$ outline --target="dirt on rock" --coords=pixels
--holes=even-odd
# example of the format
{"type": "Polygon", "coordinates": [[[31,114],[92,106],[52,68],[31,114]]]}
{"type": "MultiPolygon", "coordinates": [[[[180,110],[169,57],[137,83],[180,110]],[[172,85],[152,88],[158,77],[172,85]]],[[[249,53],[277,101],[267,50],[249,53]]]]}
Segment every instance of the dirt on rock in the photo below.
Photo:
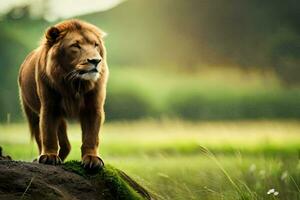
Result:
{"type": "Polygon", "coordinates": [[[123,172],[114,168],[111,166],[106,166],[101,170],[95,174],[88,174],[83,170],[78,161],[71,161],[59,166],[53,166],[35,163],[24,162],[18,161],[14,161],[9,157],[0,156],[0,199],[7,200],[23,199],[44,200],[52,199],[59,200],[82,200],[119,200],[126,199],[130,200],[141,199],[153,199],[146,190],[123,172]]]}

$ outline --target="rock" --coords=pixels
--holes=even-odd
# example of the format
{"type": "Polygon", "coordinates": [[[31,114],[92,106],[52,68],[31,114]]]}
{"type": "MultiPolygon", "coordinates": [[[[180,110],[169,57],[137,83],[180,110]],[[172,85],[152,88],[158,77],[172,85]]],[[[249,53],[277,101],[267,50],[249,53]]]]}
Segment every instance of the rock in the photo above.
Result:
{"type": "Polygon", "coordinates": [[[147,190],[145,189],[123,172],[109,165],[105,165],[100,171],[94,174],[90,174],[82,168],[80,162],[76,161],[71,161],[59,166],[54,166],[28,162],[14,161],[7,159],[0,159],[0,199],[7,200],[16,199],[51,200],[49,199],[62,200],[111,200],[145,200],[153,199],[147,190]]]}

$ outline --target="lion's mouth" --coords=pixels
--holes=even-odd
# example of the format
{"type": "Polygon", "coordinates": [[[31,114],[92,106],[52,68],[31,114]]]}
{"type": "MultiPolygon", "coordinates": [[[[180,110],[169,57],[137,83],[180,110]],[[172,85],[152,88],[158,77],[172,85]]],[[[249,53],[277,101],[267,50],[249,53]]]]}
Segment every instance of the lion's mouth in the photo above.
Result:
{"type": "Polygon", "coordinates": [[[81,75],[88,73],[98,73],[99,72],[97,68],[94,68],[90,70],[80,70],[79,69],[78,74],[81,75]]]}
{"type": "Polygon", "coordinates": [[[83,69],[77,71],[78,75],[79,78],[85,80],[92,81],[96,81],[100,76],[100,74],[97,68],[91,68],[93,69],[85,70],[87,69],[83,70],[83,69]]]}

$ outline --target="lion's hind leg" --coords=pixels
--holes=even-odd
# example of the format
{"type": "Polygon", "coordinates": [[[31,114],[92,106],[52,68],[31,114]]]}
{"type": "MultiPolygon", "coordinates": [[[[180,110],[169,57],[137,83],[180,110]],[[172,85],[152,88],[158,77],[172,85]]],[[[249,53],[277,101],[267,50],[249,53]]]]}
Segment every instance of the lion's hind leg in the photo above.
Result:
{"type": "Polygon", "coordinates": [[[39,152],[39,156],[41,154],[42,148],[40,132],[39,125],[39,118],[38,114],[31,110],[31,109],[23,100],[23,104],[24,112],[27,118],[29,125],[31,136],[33,139],[34,137],[37,144],[39,152]]]}

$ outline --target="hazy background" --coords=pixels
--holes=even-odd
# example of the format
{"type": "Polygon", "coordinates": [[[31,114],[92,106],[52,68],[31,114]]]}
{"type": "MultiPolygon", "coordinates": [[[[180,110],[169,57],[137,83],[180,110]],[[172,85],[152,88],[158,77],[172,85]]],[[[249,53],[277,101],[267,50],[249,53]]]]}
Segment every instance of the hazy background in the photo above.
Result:
{"type": "Polygon", "coordinates": [[[0,81],[0,121],[6,121],[8,112],[13,122],[21,120],[17,88],[17,74],[19,66],[30,51],[37,47],[40,39],[43,35],[45,28],[67,17],[76,17],[95,24],[108,33],[106,44],[108,52],[108,61],[111,72],[106,109],[108,120],[127,120],[127,119],[172,117],[197,120],[202,119],[279,118],[300,118],[299,66],[300,56],[299,2],[294,0],[282,1],[278,0],[262,2],[258,0],[244,1],[233,0],[227,1],[214,1],[196,0],[184,1],[180,0],[124,1],[78,1],[74,4],[70,1],[20,1],[1,1],[2,7],[0,26],[0,81]]]}
{"type": "MultiPolygon", "coordinates": [[[[27,54],[37,47],[47,27],[67,18],[79,18],[95,24],[108,33],[106,43],[110,73],[106,106],[106,122],[100,136],[100,155],[105,161],[125,171],[136,180],[157,195],[157,199],[254,200],[283,200],[300,199],[300,46],[300,0],[294,0],[149,0],[130,0],[124,1],[110,0],[0,0],[0,146],[15,159],[30,161],[37,156],[37,148],[30,140],[28,127],[20,109],[17,82],[18,69],[27,54]],[[280,194],[266,194],[272,188],[280,194]]],[[[68,160],[80,158],[81,133],[78,124],[70,123],[68,129],[72,150],[68,160]]]]}

